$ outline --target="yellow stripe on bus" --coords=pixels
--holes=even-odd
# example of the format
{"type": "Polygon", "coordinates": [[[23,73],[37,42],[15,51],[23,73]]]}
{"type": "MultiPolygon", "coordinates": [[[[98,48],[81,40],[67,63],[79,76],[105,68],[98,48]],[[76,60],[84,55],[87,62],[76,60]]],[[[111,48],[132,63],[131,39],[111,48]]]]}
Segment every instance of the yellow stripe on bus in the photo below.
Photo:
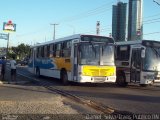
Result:
{"type": "Polygon", "coordinates": [[[116,72],[115,74],[116,70],[115,66],[83,66],[82,73],[82,75],[87,76],[115,76],[116,72]]]}
{"type": "Polygon", "coordinates": [[[64,68],[68,71],[71,71],[71,62],[70,58],[54,58],[54,61],[57,67],[57,69],[62,70],[60,69],[64,68]]]}

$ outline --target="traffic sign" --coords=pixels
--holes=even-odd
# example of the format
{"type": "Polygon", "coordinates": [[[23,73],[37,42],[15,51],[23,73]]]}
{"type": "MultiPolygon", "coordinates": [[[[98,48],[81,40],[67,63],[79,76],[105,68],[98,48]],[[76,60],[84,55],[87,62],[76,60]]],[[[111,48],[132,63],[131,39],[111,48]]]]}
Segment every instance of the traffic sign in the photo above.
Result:
{"type": "Polygon", "coordinates": [[[8,34],[0,33],[0,39],[3,39],[8,40],[9,36],[8,34]]]}

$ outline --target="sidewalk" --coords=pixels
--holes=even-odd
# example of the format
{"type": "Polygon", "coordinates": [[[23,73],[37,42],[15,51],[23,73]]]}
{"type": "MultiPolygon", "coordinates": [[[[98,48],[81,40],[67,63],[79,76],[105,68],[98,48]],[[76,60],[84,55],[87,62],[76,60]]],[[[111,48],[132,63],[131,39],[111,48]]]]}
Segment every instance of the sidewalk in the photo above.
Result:
{"type": "Polygon", "coordinates": [[[42,86],[33,85],[32,81],[19,75],[17,75],[17,83],[15,86],[15,82],[10,82],[12,83],[8,84],[8,79],[11,79],[10,71],[6,71],[5,77],[5,81],[1,81],[3,85],[0,85],[0,119],[2,118],[1,113],[3,115],[12,114],[18,116],[18,120],[21,120],[21,117],[25,119],[27,119],[26,117],[30,116],[31,118],[38,117],[45,118],[47,114],[47,119],[58,119],[56,120],[62,119],[71,120],[77,119],[77,120],[81,119],[81,120],[85,119],[86,115],[84,114],[93,114],[100,113],[88,107],[73,101],[58,94],[49,90],[42,86]]]}
{"type": "Polygon", "coordinates": [[[16,79],[16,81],[12,81],[11,78],[11,72],[8,68],[5,73],[4,81],[3,79],[2,81],[2,76],[0,76],[0,84],[24,84],[32,81],[29,81],[31,80],[26,79],[23,77],[17,74],[16,79]]]}

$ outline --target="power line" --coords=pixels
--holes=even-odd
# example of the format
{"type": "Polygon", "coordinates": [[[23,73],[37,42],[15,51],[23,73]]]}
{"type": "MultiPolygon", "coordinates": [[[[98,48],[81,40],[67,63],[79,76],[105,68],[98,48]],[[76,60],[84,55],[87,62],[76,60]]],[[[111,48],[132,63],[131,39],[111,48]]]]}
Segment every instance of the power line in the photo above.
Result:
{"type": "Polygon", "coordinates": [[[156,23],[160,22],[160,21],[155,21],[153,22],[146,23],[144,24],[149,24],[156,23]]]}
{"type": "MultiPolygon", "coordinates": [[[[85,12],[78,15],[76,15],[72,17],[67,18],[61,21],[64,22],[69,21],[73,21],[78,19],[82,19],[82,18],[91,16],[104,13],[109,11],[110,9],[111,11],[111,8],[107,8],[107,6],[111,5],[113,2],[114,1],[107,3],[91,10],[85,12]]],[[[158,19],[151,19],[144,21],[143,20],[143,24],[150,24],[160,22],[158,21],[154,21],[159,19],[160,19],[160,18],[156,18],[158,19]],[[150,22],[151,21],[153,22],[150,22]]],[[[146,17],[143,18],[148,18],[160,15],[160,13],[150,16],[146,17]]],[[[30,34],[34,34],[40,32],[38,31],[34,31],[36,32],[27,33],[30,34]]],[[[19,36],[24,36],[28,34],[23,34],[25,35],[21,35],[19,36]]],[[[113,25],[109,25],[107,26],[111,26],[113,25]]]]}
{"type": "Polygon", "coordinates": [[[142,35],[149,35],[156,34],[160,34],[160,32],[151,32],[153,33],[148,33],[142,35]]]}
{"type": "Polygon", "coordinates": [[[101,6],[88,11],[82,13],[71,17],[66,18],[60,21],[62,22],[73,21],[79,19],[77,20],[84,18],[95,15],[103,13],[108,11],[112,9],[110,8],[108,8],[106,7],[112,4],[113,4],[113,0],[112,2],[107,3],[101,6]]]}
{"type": "Polygon", "coordinates": [[[101,14],[105,12],[109,12],[107,11],[111,10],[111,8],[105,9],[107,8],[103,9],[102,10],[89,13],[86,13],[75,16],[62,21],[60,22],[65,22],[78,20],[89,17],[94,15],[101,14]]]}
{"type": "Polygon", "coordinates": [[[154,21],[155,20],[159,20],[160,18],[154,18],[156,19],[152,19],[144,21],[142,22],[154,21]]]}
{"type": "Polygon", "coordinates": [[[152,1],[156,3],[160,6],[160,3],[158,1],[154,0],[152,1]]]}
{"type": "Polygon", "coordinates": [[[150,16],[143,17],[146,18],[155,17],[156,15],[156,17],[160,15],[160,13],[155,14],[150,16]]]}

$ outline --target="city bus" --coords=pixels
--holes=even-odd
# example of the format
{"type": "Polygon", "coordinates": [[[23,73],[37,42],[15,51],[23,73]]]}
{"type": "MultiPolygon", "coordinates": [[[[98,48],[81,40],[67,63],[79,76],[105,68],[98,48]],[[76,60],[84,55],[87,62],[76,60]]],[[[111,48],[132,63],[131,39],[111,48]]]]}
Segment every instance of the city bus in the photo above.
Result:
{"type": "Polygon", "coordinates": [[[116,72],[117,78],[116,83],[121,86],[125,86],[129,83],[136,83],[142,86],[146,86],[150,84],[159,84],[160,82],[160,41],[144,40],[139,40],[137,41],[133,41],[117,42],[115,46],[115,58],[116,68],[117,66],[116,72]]]}
{"type": "Polygon", "coordinates": [[[74,35],[47,42],[35,45],[31,47],[31,53],[29,62],[28,66],[28,70],[33,73],[38,77],[41,75],[61,79],[64,85],[65,85],[70,81],[81,83],[109,83],[107,82],[115,83],[116,79],[116,68],[114,58],[114,41],[112,38],[103,36],[89,35],[76,34],[74,35]]]}

